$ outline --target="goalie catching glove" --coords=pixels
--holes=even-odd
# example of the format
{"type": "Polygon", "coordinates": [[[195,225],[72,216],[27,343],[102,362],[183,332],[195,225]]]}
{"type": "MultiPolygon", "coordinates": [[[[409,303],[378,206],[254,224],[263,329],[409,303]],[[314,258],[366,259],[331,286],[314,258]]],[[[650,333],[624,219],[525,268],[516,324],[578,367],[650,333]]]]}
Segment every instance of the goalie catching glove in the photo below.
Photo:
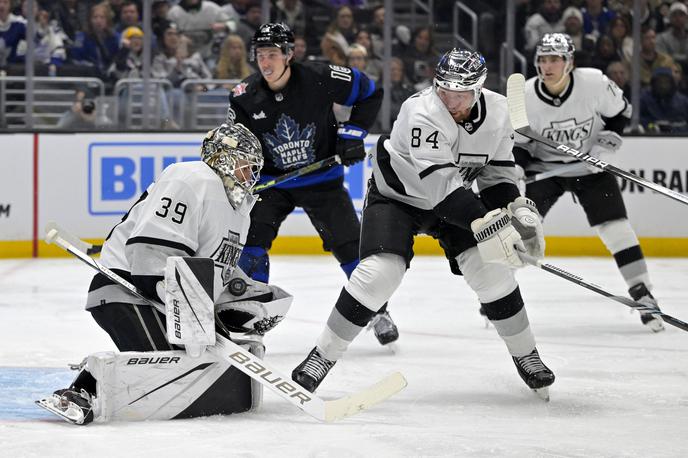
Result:
{"type": "Polygon", "coordinates": [[[531,200],[521,196],[508,205],[508,210],[512,224],[521,237],[527,253],[531,256],[537,259],[544,259],[545,245],[544,234],[540,216],[534,202],[531,200]]]}
{"type": "Polygon", "coordinates": [[[478,243],[477,247],[484,262],[489,263],[497,263],[516,268],[524,265],[518,255],[517,248],[525,252],[526,251],[521,236],[512,224],[512,218],[508,211],[503,209],[496,209],[490,211],[482,217],[475,220],[471,223],[471,228],[478,243]]]}
{"type": "Polygon", "coordinates": [[[228,286],[221,294],[215,306],[216,323],[227,332],[238,333],[249,333],[263,335],[275,327],[286,315],[291,305],[293,298],[289,293],[276,286],[255,281],[246,276],[241,269],[237,268],[228,286]]]}

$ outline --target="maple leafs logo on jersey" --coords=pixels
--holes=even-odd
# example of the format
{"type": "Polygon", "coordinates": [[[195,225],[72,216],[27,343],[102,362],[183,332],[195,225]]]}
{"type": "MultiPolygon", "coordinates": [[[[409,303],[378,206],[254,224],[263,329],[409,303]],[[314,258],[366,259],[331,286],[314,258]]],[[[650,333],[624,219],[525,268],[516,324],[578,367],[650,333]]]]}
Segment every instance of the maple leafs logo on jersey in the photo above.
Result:
{"type": "Polygon", "coordinates": [[[591,137],[593,126],[593,119],[592,117],[584,121],[577,123],[575,118],[559,121],[554,121],[550,123],[550,127],[545,128],[542,133],[543,136],[551,140],[577,149],[581,149],[584,141],[591,137]]]}
{"type": "Polygon", "coordinates": [[[215,267],[222,269],[223,286],[227,286],[232,273],[236,267],[244,245],[240,243],[240,234],[229,230],[227,237],[223,237],[223,238],[219,245],[210,257],[213,259],[215,267]]]}
{"type": "Polygon", "coordinates": [[[232,89],[233,97],[237,97],[245,93],[248,85],[248,83],[239,83],[232,89]]]}
{"type": "Polygon", "coordinates": [[[285,170],[296,168],[306,165],[313,162],[315,158],[314,139],[316,131],[315,127],[315,123],[309,123],[303,129],[290,117],[283,113],[280,117],[274,130],[274,135],[271,133],[264,133],[263,138],[265,143],[276,167],[285,170]]]}

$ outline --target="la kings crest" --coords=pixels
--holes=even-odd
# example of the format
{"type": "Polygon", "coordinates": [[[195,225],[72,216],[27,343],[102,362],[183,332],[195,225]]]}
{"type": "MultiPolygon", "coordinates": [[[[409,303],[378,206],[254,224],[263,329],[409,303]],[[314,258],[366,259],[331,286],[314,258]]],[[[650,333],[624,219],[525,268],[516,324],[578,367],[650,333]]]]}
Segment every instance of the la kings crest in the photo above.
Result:
{"type": "Polygon", "coordinates": [[[244,245],[240,243],[240,234],[229,230],[227,237],[223,237],[219,245],[211,256],[213,260],[215,267],[222,269],[223,286],[227,286],[229,282],[232,273],[236,267],[244,246],[244,245]]]}
{"type": "Polygon", "coordinates": [[[594,118],[592,117],[579,123],[573,118],[561,121],[554,121],[550,122],[550,126],[543,129],[542,135],[551,140],[577,149],[581,149],[585,140],[591,137],[593,130],[594,118]]]}

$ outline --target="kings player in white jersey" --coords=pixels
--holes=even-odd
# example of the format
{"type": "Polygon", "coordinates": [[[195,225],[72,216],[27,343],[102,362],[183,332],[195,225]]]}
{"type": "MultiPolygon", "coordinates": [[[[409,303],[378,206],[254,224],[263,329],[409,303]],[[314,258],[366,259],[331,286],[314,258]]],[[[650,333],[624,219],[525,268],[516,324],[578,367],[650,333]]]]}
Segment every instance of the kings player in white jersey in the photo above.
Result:
{"type": "MultiPolygon", "coordinates": [[[[251,281],[237,266],[250,224],[249,214],[256,198],[252,193],[263,164],[260,142],[245,126],[238,124],[224,124],[208,133],[201,146],[201,161],[179,163],[168,166],[111,231],[104,243],[100,263],[133,284],[147,297],[161,303],[166,298],[164,280],[167,257],[188,257],[190,263],[203,257],[208,267],[201,284],[214,304],[215,324],[225,335],[237,341],[229,332],[251,333],[240,342],[248,350],[261,356],[264,349],[259,336],[281,319],[292,299],[279,288],[251,281]],[[244,318],[266,310],[276,303],[280,305],[279,316],[265,316],[260,329],[243,327],[244,318]]],[[[167,338],[165,314],[98,272],[91,282],[86,307],[100,327],[109,334],[120,353],[108,352],[90,354],[73,384],[36,403],[73,424],[85,425],[93,421],[185,418],[208,415],[239,413],[257,406],[260,386],[236,369],[207,352],[198,357],[170,344],[167,338]]]]}
{"type": "MultiPolygon", "coordinates": [[[[535,60],[538,76],[528,80],[525,85],[526,107],[531,128],[540,135],[575,148],[594,157],[609,158],[622,144],[621,134],[631,114],[631,107],[618,86],[600,71],[592,68],[574,68],[574,45],[568,34],[552,33],[543,36],[536,48],[535,60]]],[[[562,171],[559,175],[527,184],[525,196],[534,201],[543,218],[564,192],[572,192],[583,209],[589,222],[613,256],[634,300],[657,308],[657,303],[650,291],[651,287],[647,266],[636,235],[629,222],[619,186],[614,176],[595,168],[589,168],[580,163],[578,167],[568,164],[577,162],[575,158],[518,135],[513,155],[528,175],[557,170],[562,171]]],[[[664,330],[660,316],[641,312],[641,321],[655,332],[664,330]]]]}
{"type": "Polygon", "coordinates": [[[513,270],[522,266],[516,246],[541,259],[544,252],[544,242],[538,213],[533,203],[519,195],[515,165],[512,153],[514,133],[510,126],[506,101],[503,96],[482,88],[488,72],[480,53],[454,49],[444,54],[437,66],[434,85],[405,100],[389,137],[381,136],[373,157],[373,176],[370,180],[363,214],[360,253],[361,261],[342,290],[325,327],[309,355],[292,373],[293,379],[309,390],[315,390],[355,337],[396,290],[412,260],[414,235],[424,233],[438,239],[455,274],[461,275],[475,292],[487,315],[504,341],[520,375],[529,387],[544,395],[555,376],[540,359],[519,288],[513,270]],[[480,198],[470,189],[475,181],[480,191],[480,198]]]}

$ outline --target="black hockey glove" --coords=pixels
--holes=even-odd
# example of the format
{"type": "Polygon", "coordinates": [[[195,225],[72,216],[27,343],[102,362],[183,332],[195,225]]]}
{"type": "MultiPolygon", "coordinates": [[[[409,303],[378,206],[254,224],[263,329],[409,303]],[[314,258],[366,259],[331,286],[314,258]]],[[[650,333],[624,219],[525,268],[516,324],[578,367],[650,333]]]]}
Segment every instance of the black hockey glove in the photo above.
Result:
{"type": "Polygon", "coordinates": [[[338,137],[336,147],[336,154],[340,157],[342,165],[350,166],[365,159],[366,153],[363,140],[367,134],[367,131],[351,124],[343,124],[338,128],[337,133],[338,137]]]}

